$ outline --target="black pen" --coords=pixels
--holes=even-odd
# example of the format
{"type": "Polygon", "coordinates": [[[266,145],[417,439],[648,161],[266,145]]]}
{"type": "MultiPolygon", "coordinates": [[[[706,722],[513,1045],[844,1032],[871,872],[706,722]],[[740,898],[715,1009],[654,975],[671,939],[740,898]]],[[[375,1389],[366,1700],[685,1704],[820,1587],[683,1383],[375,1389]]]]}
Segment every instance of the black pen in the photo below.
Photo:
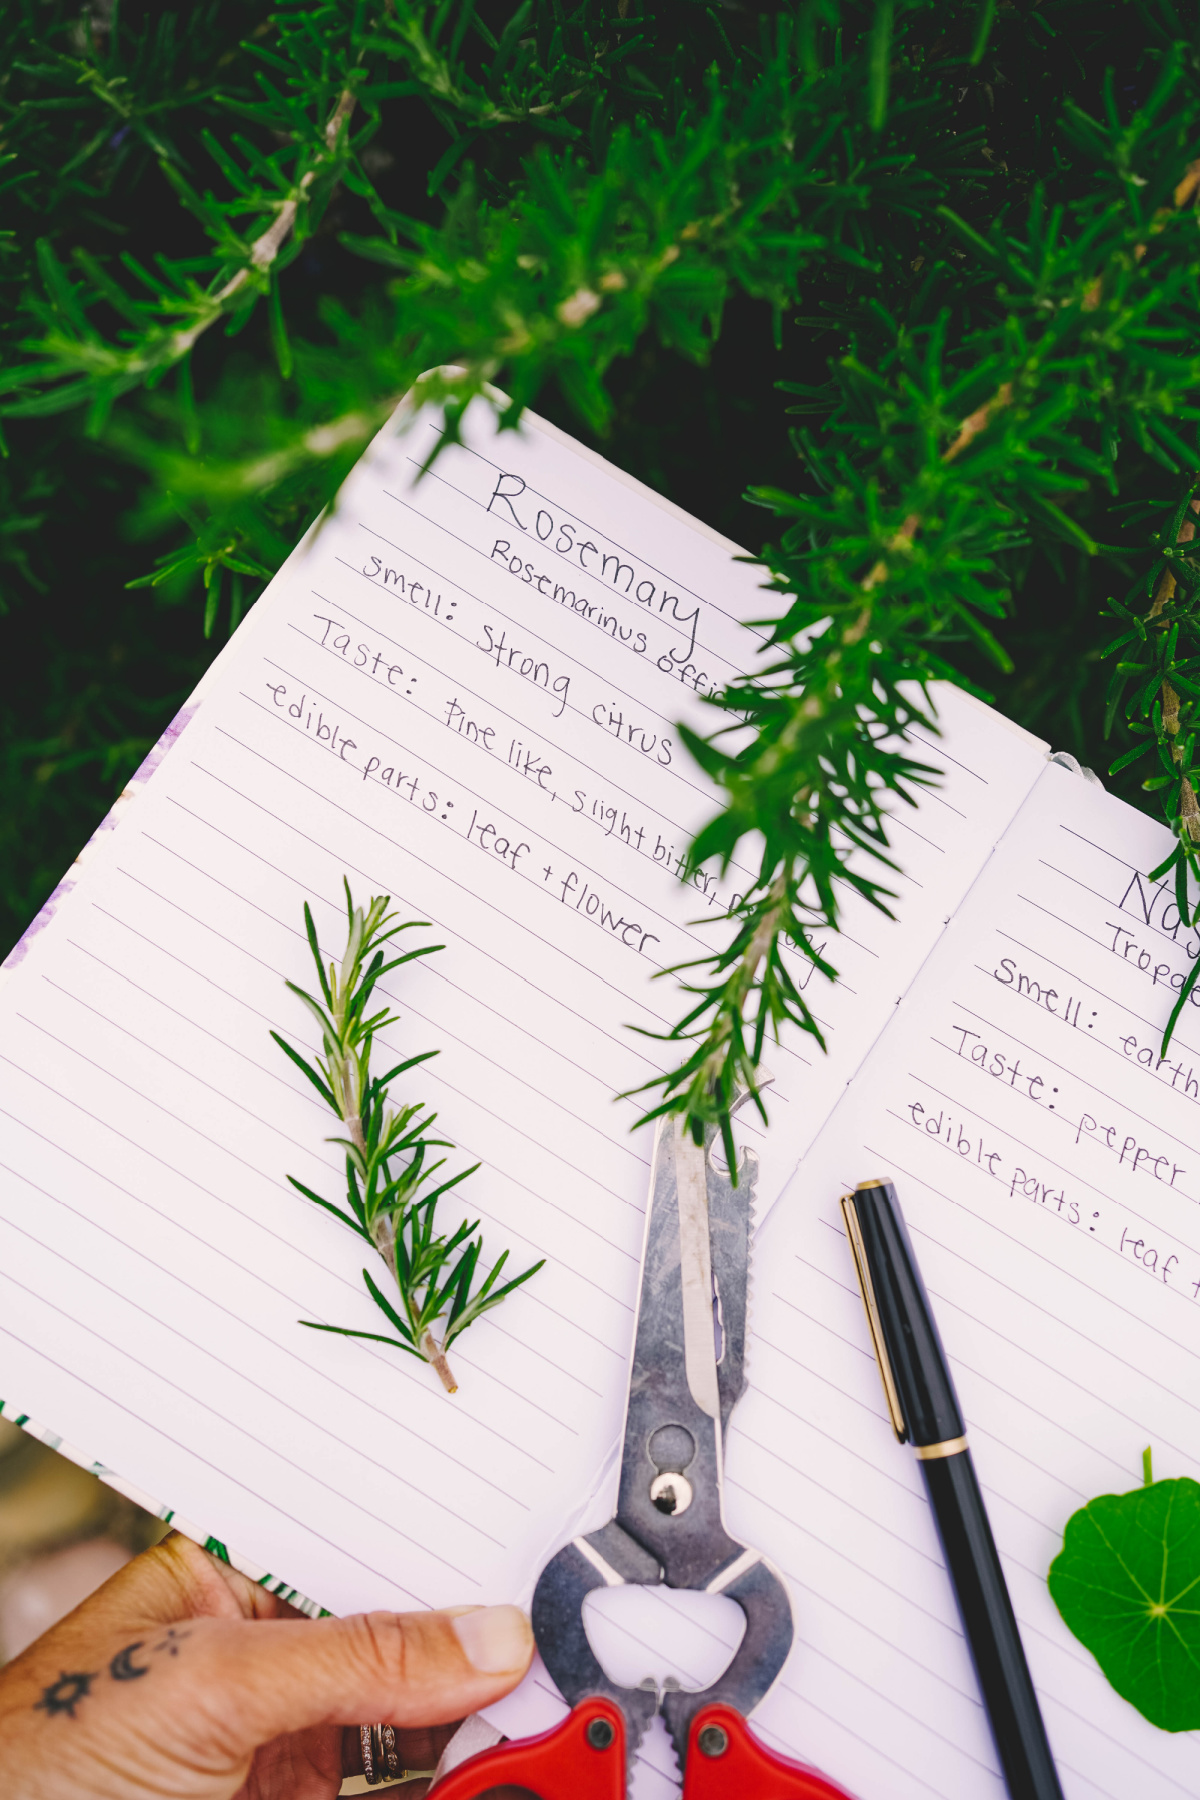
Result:
{"type": "Polygon", "coordinates": [[[861,1183],[841,1203],[890,1416],[899,1442],[911,1442],[920,1464],[977,1677],[1011,1800],[1062,1800],[1062,1792],[970,1452],[954,1385],[907,1229],[891,1182],[880,1180],[861,1183]]]}

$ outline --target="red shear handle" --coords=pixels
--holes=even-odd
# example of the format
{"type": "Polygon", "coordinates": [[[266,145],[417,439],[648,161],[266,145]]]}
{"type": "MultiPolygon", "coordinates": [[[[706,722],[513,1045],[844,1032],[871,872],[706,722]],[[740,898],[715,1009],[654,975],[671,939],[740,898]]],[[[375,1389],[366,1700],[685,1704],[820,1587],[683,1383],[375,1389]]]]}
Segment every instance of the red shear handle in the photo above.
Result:
{"type": "Polygon", "coordinates": [[[748,1729],[745,1719],[736,1709],[720,1703],[703,1707],[692,1720],[682,1800],[778,1800],[851,1800],[851,1796],[810,1768],[772,1752],[748,1729]]]}
{"type": "MultiPolygon", "coordinates": [[[[542,1800],[625,1800],[626,1740],[624,1717],[616,1706],[599,1696],[579,1704],[559,1726],[540,1736],[507,1743],[468,1760],[435,1786],[432,1800],[478,1800],[491,1790],[508,1786],[522,1789],[542,1800]]],[[[691,1724],[683,1800],[851,1800],[850,1795],[809,1768],[771,1752],[750,1732],[742,1715],[728,1705],[712,1704],[700,1710],[691,1724]]]]}
{"type": "Polygon", "coordinates": [[[467,1760],[434,1787],[435,1800],[475,1800],[494,1788],[510,1786],[526,1790],[541,1800],[625,1800],[626,1739],[624,1718],[617,1706],[599,1697],[580,1703],[559,1726],[539,1736],[512,1741],[467,1760]]]}

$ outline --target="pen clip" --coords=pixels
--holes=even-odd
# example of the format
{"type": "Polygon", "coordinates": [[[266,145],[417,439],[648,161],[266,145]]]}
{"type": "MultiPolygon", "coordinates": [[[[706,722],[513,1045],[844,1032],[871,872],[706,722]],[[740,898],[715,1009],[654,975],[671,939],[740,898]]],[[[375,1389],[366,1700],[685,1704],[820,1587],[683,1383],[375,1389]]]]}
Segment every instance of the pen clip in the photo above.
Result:
{"type": "Polygon", "coordinates": [[[842,1197],[840,1204],[853,1257],[870,1333],[888,1410],[896,1437],[902,1443],[908,1441],[909,1434],[900,1403],[898,1391],[891,1367],[868,1265],[865,1246],[855,1204],[855,1195],[851,1193],[842,1197]]]}

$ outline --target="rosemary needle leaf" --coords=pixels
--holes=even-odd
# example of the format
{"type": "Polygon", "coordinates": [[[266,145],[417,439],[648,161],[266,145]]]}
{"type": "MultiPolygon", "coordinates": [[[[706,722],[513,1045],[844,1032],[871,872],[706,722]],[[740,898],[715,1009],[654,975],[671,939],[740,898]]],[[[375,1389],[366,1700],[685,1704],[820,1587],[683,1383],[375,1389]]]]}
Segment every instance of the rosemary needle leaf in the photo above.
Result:
{"type": "Polygon", "coordinates": [[[269,1034],[277,1044],[301,1070],[321,1095],[328,1105],[334,1106],[334,1098],[330,1089],[308,1062],[279,1034],[273,1030],[269,1034]]]}
{"type": "Polygon", "coordinates": [[[319,952],[315,926],[309,906],[307,901],[304,906],[304,914],[307,938],[311,949],[327,1004],[332,1005],[332,999],[328,984],[326,980],[319,952]]]}
{"type": "Polygon", "coordinates": [[[427,1201],[432,1202],[437,1200],[445,1193],[459,1184],[477,1171],[481,1164],[477,1163],[456,1174],[427,1196],[427,1201]]]}
{"type": "Polygon", "coordinates": [[[421,1352],[415,1349],[413,1345],[385,1335],[304,1320],[297,1321],[306,1328],[340,1335],[393,1345],[414,1355],[421,1356],[421,1352]]]}
{"type": "Polygon", "coordinates": [[[333,1203],[326,1200],[292,1176],[287,1176],[289,1183],[312,1202],[332,1213],[361,1235],[370,1237],[358,1219],[352,1217],[333,1203]]]}
{"type": "Polygon", "coordinates": [[[381,1085],[386,1085],[397,1076],[420,1064],[437,1056],[441,1053],[436,1050],[428,1050],[410,1057],[398,1063],[384,1075],[376,1078],[381,1085]]]}
{"type": "Polygon", "coordinates": [[[380,1309],[404,1336],[411,1338],[411,1332],[374,1281],[369,1272],[364,1268],[362,1272],[366,1286],[376,1304],[380,1309]]]}

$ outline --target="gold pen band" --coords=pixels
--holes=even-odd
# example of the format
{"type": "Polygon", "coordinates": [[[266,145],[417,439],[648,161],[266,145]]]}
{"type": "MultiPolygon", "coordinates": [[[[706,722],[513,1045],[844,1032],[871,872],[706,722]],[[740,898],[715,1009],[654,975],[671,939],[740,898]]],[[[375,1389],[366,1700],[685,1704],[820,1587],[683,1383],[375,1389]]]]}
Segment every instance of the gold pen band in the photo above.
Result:
{"type": "Polygon", "coordinates": [[[955,1438],[927,1445],[913,1445],[915,1456],[920,1460],[936,1460],[960,1454],[968,1449],[968,1439],[963,1435],[955,1438]]]}
{"type": "Polygon", "coordinates": [[[896,1437],[901,1443],[906,1440],[908,1433],[895,1381],[888,1356],[880,1317],[868,1266],[865,1247],[852,1193],[841,1198],[841,1207],[867,1317],[869,1330],[884,1391],[885,1400],[896,1437]]]}

